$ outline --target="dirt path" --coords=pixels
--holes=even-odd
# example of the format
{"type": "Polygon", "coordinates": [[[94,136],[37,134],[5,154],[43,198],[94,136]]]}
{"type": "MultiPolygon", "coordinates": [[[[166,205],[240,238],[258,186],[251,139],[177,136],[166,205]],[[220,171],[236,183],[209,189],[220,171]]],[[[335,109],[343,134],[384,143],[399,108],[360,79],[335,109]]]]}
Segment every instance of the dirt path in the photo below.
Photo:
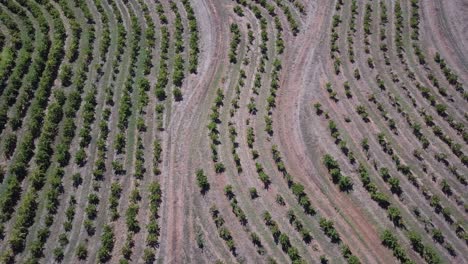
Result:
{"type": "Polygon", "coordinates": [[[454,67],[460,71],[457,73],[463,75],[466,82],[468,78],[468,19],[466,15],[468,11],[468,3],[462,0],[444,1],[430,0],[420,6],[425,14],[424,17],[431,30],[430,32],[436,36],[435,40],[440,52],[444,53],[449,61],[458,67],[454,67]]]}
{"type": "Polygon", "coordinates": [[[331,10],[325,4],[319,5],[315,18],[309,21],[309,27],[304,38],[303,42],[297,41],[303,44],[298,51],[297,55],[298,61],[291,67],[301,67],[304,71],[298,70],[286,77],[280,94],[277,113],[281,113],[275,116],[277,121],[279,139],[288,168],[293,174],[307,181],[313,196],[312,200],[322,213],[333,220],[337,225],[339,229],[344,228],[348,229],[351,225],[365,241],[356,240],[356,236],[344,238],[351,250],[364,259],[376,263],[392,257],[390,252],[381,246],[377,231],[369,224],[360,209],[355,207],[349,200],[338,193],[334,194],[335,198],[333,202],[323,195],[319,188],[320,184],[313,172],[318,175],[319,171],[310,159],[321,159],[317,157],[308,157],[306,146],[311,147],[316,146],[321,142],[306,142],[301,133],[301,119],[300,114],[302,109],[301,104],[311,102],[303,102],[305,90],[304,78],[311,77],[312,82],[318,82],[318,69],[320,56],[328,53],[321,48],[320,42],[324,40],[320,34],[328,34],[328,29],[324,24],[325,15],[331,10]],[[340,213],[347,216],[348,224],[335,212],[329,211],[338,206],[340,213]],[[315,67],[315,70],[307,67],[315,67]]]}
{"type": "Polygon", "coordinates": [[[185,209],[191,205],[191,196],[185,192],[187,186],[192,184],[192,177],[194,170],[190,166],[190,156],[186,149],[185,143],[191,141],[191,136],[199,130],[200,126],[204,127],[203,123],[196,123],[200,121],[199,110],[209,104],[205,99],[211,82],[220,66],[220,60],[224,55],[226,50],[224,48],[227,44],[226,36],[228,35],[219,15],[218,10],[220,4],[216,1],[204,0],[194,4],[194,10],[198,15],[201,33],[201,48],[202,52],[199,77],[190,84],[192,93],[184,95],[184,100],[178,104],[172,115],[172,120],[163,136],[164,148],[167,150],[163,158],[164,162],[162,178],[162,186],[163,196],[161,226],[165,227],[161,234],[160,257],[166,256],[171,258],[163,262],[180,263],[186,258],[185,254],[172,254],[176,252],[187,252],[187,229],[190,216],[185,214],[185,209]]]}

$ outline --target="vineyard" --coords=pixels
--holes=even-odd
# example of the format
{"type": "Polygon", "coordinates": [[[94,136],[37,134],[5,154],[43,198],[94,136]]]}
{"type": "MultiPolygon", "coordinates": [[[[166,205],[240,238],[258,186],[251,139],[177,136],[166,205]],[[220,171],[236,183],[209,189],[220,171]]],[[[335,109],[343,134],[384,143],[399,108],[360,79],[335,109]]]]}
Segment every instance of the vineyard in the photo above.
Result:
{"type": "Polygon", "coordinates": [[[48,0],[0,0],[0,263],[405,263],[468,263],[468,119],[468,2],[461,0],[48,0]]]}

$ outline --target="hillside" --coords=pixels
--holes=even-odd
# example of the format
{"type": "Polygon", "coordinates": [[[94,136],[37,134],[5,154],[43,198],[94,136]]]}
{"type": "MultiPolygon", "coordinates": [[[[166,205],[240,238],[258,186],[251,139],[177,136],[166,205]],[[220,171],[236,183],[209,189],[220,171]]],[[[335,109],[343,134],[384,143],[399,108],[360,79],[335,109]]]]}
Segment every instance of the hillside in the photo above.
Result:
{"type": "Polygon", "coordinates": [[[0,2],[0,263],[431,263],[468,263],[467,177],[468,173],[468,2],[461,0],[121,0],[6,0],[0,2]]]}

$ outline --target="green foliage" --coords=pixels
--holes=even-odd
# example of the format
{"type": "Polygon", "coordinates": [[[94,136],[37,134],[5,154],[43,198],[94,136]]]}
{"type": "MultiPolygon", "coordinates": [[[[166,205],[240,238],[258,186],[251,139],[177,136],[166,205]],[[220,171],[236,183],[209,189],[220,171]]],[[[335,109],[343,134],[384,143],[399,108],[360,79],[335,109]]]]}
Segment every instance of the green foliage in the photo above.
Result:
{"type": "Polygon", "coordinates": [[[446,195],[450,196],[452,194],[452,190],[446,179],[443,179],[440,183],[441,189],[446,195]]]}
{"type": "MultiPolygon", "coordinates": [[[[175,56],[174,63],[173,83],[176,87],[181,87],[183,83],[184,77],[185,79],[184,72],[184,61],[182,55],[178,54],[175,56]]],[[[176,98],[178,97],[176,96],[175,96],[176,98]]],[[[177,88],[174,90],[175,91],[177,88]]]]}
{"type": "Polygon", "coordinates": [[[25,245],[26,237],[28,234],[28,228],[34,223],[34,219],[35,213],[37,209],[37,192],[33,189],[26,193],[17,211],[18,211],[16,220],[11,231],[11,236],[8,243],[15,254],[23,251],[25,245]]]}
{"type": "Polygon", "coordinates": [[[219,174],[220,173],[224,172],[225,170],[225,166],[224,164],[220,162],[216,162],[214,165],[215,172],[219,174]]]}
{"type": "Polygon", "coordinates": [[[437,242],[441,244],[443,244],[445,239],[443,233],[442,234],[441,230],[435,228],[431,231],[433,239],[437,242]]]}
{"type": "Polygon", "coordinates": [[[66,87],[70,86],[71,82],[72,72],[72,68],[69,64],[65,64],[64,66],[63,64],[62,70],[60,74],[60,78],[62,82],[62,85],[66,87]]]}
{"type": "Polygon", "coordinates": [[[353,186],[353,183],[350,177],[346,176],[344,176],[339,179],[338,185],[341,191],[348,191],[352,190],[353,186]]]}
{"type": "Polygon", "coordinates": [[[225,242],[227,246],[231,252],[235,257],[236,254],[236,248],[235,243],[230,232],[224,225],[224,220],[221,215],[218,209],[213,205],[210,209],[210,212],[213,220],[218,230],[218,234],[225,242]]]}
{"type": "Polygon", "coordinates": [[[237,63],[237,50],[241,40],[241,35],[239,27],[237,24],[231,24],[230,28],[231,34],[231,39],[229,57],[230,63],[237,63]]]}
{"type": "Polygon", "coordinates": [[[153,250],[146,248],[143,253],[142,259],[145,264],[149,264],[154,262],[155,260],[155,252],[154,254],[153,250]]]}
{"type": "Polygon", "coordinates": [[[241,6],[238,5],[234,7],[233,10],[237,15],[241,17],[245,15],[244,14],[241,6]]]}
{"type": "Polygon", "coordinates": [[[391,188],[391,192],[395,194],[400,195],[402,192],[400,185],[399,179],[395,177],[391,177],[388,181],[389,184],[391,188]]]}
{"type": "Polygon", "coordinates": [[[232,211],[236,216],[241,224],[241,225],[245,226],[248,222],[246,215],[239,205],[237,199],[233,197],[231,198],[231,202],[230,204],[232,208],[232,211]]]}
{"type": "Polygon", "coordinates": [[[258,176],[260,180],[264,185],[264,188],[267,189],[268,189],[271,182],[270,178],[265,172],[262,165],[260,163],[256,163],[256,165],[258,176]]]}
{"type": "Polygon", "coordinates": [[[322,159],[323,163],[328,170],[329,174],[330,174],[333,182],[338,185],[341,191],[347,192],[352,191],[353,185],[353,183],[350,177],[342,175],[341,170],[338,163],[331,155],[327,154],[325,155],[324,155],[322,159]]]}
{"type": "Polygon", "coordinates": [[[356,112],[361,116],[365,123],[366,121],[366,123],[370,122],[369,115],[365,106],[361,105],[358,105],[356,108],[356,112]]]}
{"type": "Polygon", "coordinates": [[[395,224],[395,226],[399,227],[403,226],[403,222],[402,217],[400,211],[397,207],[389,207],[388,210],[387,209],[389,219],[395,224]]]}
{"type": "Polygon", "coordinates": [[[99,261],[102,263],[105,263],[109,261],[111,257],[111,253],[113,249],[115,240],[114,232],[112,227],[108,225],[104,225],[103,232],[101,236],[101,246],[98,250],[97,256],[99,261]]]}
{"type": "Polygon", "coordinates": [[[257,190],[255,187],[251,187],[250,189],[249,187],[249,192],[251,199],[255,199],[255,198],[259,197],[257,190]]]}
{"type": "Polygon", "coordinates": [[[17,143],[17,138],[16,134],[7,134],[4,139],[4,152],[6,157],[9,158],[11,157],[16,147],[17,143]]]}
{"type": "Polygon", "coordinates": [[[87,156],[85,150],[82,148],[81,148],[76,152],[75,157],[75,163],[80,166],[84,166],[86,162],[87,156]]]}
{"type": "Polygon", "coordinates": [[[253,144],[255,141],[255,136],[254,131],[252,127],[248,127],[247,130],[247,141],[249,148],[253,148],[253,144]]]}
{"type": "Polygon", "coordinates": [[[84,224],[85,229],[88,235],[92,236],[93,234],[94,236],[95,231],[95,227],[93,223],[90,219],[85,219],[84,224]]]}
{"type": "Polygon", "coordinates": [[[60,262],[63,260],[64,256],[64,252],[62,247],[58,247],[54,249],[53,252],[54,257],[55,261],[60,262]]]}
{"type": "Polygon", "coordinates": [[[126,223],[128,230],[135,233],[139,232],[140,229],[139,224],[137,218],[136,219],[139,210],[139,206],[135,203],[132,202],[127,209],[126,214],[126,223]]]}
{"type": "Polygon", "coordinates": [[[226,185],[224,189],[224,193],[229,200],[233,199],[235,196],[234,192],[233,194],[233,189],[232,185],[226,185]]]}
{"type": "Polygon", "coordinates": [[[364,31],[366,36],[372,34],[371,32],[372,16],[372,8],[371,4],[366,4],[366,8],[364,18],[364,31]]]}
{"type": "Polygon", "coordinates": [[[204,173],[202,169],[198,169],[196,173],[196,177],[197,183],[199,187],[202,194],[204,194],[210,189],[210,185],[208,181],[207,177],[204,173]]]}
{"type": "Polygon", "coordinates": [[[341,241],[340,237],[338,233],[334,227],[333,222],[324,218],[320,218],[319,224],[321,228],[325,234],[327,236],[331,239],[332,243],[337,243],[341,241]]]}

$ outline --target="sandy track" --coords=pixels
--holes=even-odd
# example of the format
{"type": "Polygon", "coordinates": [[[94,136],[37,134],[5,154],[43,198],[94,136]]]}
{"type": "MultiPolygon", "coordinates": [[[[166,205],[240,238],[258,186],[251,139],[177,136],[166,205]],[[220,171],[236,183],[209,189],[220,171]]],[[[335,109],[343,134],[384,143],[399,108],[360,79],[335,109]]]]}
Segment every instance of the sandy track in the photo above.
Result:
{"type": "Polygon", "coordinates": [[[184,101],[178,104],[172,114],[172,119],[166,132],[163,136],[165,144],[166,154],[162,159],[166,161],[163,166],[162,183],[163,198],[161,224],[164,228],[161,233],[160,256],[167,256],[166,263],[182,263],[187,256],[182,252],[187,252],[186,243],[189,215],[184,214],[185,209],[191,205],[190,193],[185,192],[187,187],[192,184],[194,169],[190,167],[190,156],[186,149],[185,143],[190,142],[194,132],[196,133],[196,128],[201,125],[199,111],[207,103],[205,99],[211,82],[220,66],[220,60],[225,52],[224,45],[228,45],[225,37],[229,34],[223,33],[224,27],[220,21],[218,10],[219,5],[217,1],[204,0],[197,2],[194,6],[195,11],[198,15],[201,33],[202,55],[198,79],[192,82],[188,81],[190,93],[184,96],[184,101]],[[173,254],[177,252],[182,254],[173,254]]]}
{"type": "Polygon", "coordinates": [[[310,159],[320,159],[320,157],[309,157],[305,146],[315,145],[320,142],[306,142],[301,133],[301,104],[311,102],[302,102],[307,85],[304,80],[310,73],[315,75],[309,83],[319,82],[317,71],[307,68],[321,66],[317,62],[322,54],[328,53],[320,48],[323,39],[321,34],[327,33],[327,29],[324,25],[325,14],[331,10],[323,3],[318,5],[316,17],[309,16],[309,28],[301,41],[296,41],[304,45],[298,51],[296,58],[298,59],[293,67],[297,70],[285,78],[278,102],[278,108],[276,112],[281,113],[275,116],[277,122],[280,145],[288,167],[292,174],[306,180],[311,191],[313,203],[323,214],[332,219],[340,228],[346,228],[350,225],[365,239],[364,243],[355,237],[343,237],[353,252],[370,262],[381,262],[391,257],[391,253],[381,246],[377,231],[368,222],[361,210],[357,208],[346,198],[342,194],[330,191],[335,197],[333,205],[319,188],[320,182],[317,178],[318,170],[310,159]],[[337,213],[331,211],[336,205],[340,212],[347,217],[349,224],[344,222],[337,213]]]}
{"type": "Polygon", "coordinates": [[[435,40],[440,52],[444,53],[448,58],[449,62],[459,70],[459,74],[463,75],[466,82],[468,78],[468,19],[466,15],[468,11],[468,3],[462,0],[444,1],[431,0],[421,6],[426,15],[423,16],[431,30],[430,32],[436,36],[435,40]]]}

